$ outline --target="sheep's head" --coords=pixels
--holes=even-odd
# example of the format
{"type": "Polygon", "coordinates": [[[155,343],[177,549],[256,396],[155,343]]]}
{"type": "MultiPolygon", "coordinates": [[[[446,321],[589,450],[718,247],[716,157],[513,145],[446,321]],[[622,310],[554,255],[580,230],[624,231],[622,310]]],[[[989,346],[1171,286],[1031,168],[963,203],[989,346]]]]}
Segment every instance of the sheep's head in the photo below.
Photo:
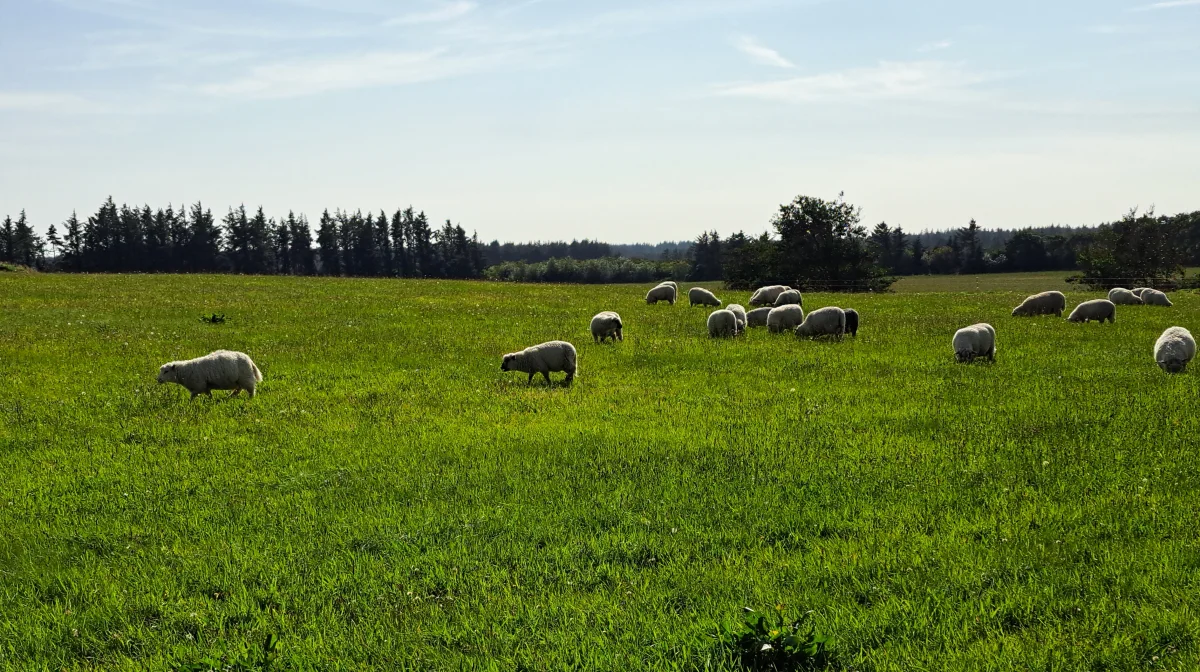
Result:
{"type": "Polygon", "coordinates": [[[176,378],[177,364],[173,363],[169,363],[162,366],[157,377],[157,382],[161,384],[163,383],[176,382],[176,378]]]}
{"type": "Polygon", "coordinates": [[[514,358],[514,354],[506,354],[503,358],[501,368],[502,371],[509,371],[512,360],[514,358]]]}
{"type": "Polygon", "coordinates": [[[1171,359],[1159,362],[1159,366],[1167,373],[1173,374],[1182,372],[1186,367],[1188,362],[1180,359],[1171,359]]]}
{"type": "Polygon", "coordinates": [[[1019,306],[1014,308],[1011,314],[1012,317],[1022,316],[1024,313],[1023,306],[1019,306]]]}
{"type": "Polygon", "coordinates": [[[960,350],[955,353],[957,363],[968,363],[973,361],[975,355],[972,350],[960,350]]]}

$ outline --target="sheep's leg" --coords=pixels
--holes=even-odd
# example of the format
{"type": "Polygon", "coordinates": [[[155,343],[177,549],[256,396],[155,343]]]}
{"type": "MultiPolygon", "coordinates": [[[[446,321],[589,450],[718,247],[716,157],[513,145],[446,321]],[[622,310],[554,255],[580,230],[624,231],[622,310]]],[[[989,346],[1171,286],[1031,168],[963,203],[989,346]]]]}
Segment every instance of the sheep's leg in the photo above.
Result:
{"type": "Polygon", "coordinates": [[[232,397],[237,397],[241,390],[241,388],[237,387],[235,387],[229,396],[232,397]]]}
{"type": "Polygon", "coordinates": [[[211,399],[212,397],[212,393],[211,389],[208,389],[203,393],[211,399]]]}
{"type": "Polygon", "coordinates": [[[531,385],[535,374],[535,372],[530,372],[528,376],[528,379],[527,384],[531,385]]]}
{"type": "Polygon", "coordinates": [[[191,399],[193,400],[202,393],[200,393],[200,392],[192,391],[191,394],[191,399]]]}
{"type": "Polygon", "coordinates": [[[547,384],[547,385],[551,385],[551,381],[548,370],[544,370],[540,372],[544,377],[547,384]]]}

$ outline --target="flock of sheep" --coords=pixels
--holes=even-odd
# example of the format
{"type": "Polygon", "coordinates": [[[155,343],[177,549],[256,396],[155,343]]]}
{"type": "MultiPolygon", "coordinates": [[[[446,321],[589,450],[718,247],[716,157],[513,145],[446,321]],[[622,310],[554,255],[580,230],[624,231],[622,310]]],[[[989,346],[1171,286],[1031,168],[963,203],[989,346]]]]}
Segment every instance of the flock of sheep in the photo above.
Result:
{"type": "MultiPolygon", "coordinates": [[[[1072,323],[1115,322],[1116,305],[1149,305],[1171,307],[1172,303],[1164,292],[1143,287],[1134,289],[1116,288],[1109,291],[1108,298],[1084,301],[1074,308],[1067,318],[1072,323]]],[[[1196,341],[1186,328],[1174,326],[1165,330],[1155,343],[1154,358],[1159,367],[1169,373],[1181,373],[1196,355],[1196,341]]],[[[981,323],[958,330],[952,342],[958,362],[969,362],[982,356],[994,361],[996,345],[995,329],[989,324],[981,323]]],[[[1028,297],[1012,311],[1012,317],[1028,317],[1053,314],[1061,318],[1066,306],[1065,296],[1059,291],[1047,291],[1028,297]]]]}
{"type": "MultiPolygon", "coordinates": [[[[774,285],[757,289],[749,300],[750,306],[760,306],[749,311],[735,303],[721,309],[722,303],[711,291],[697,286],[688,291],[689,304],[719,308],[708,315],[707,326],[710,337],[737,337],[749,327],[766,327],[771,334],[791,330],[798,338],[832,337],[841,340],[846,333],[856,337],[860,319],[856,310],[827,306],[804,314],[802,293],[784,285],[774,285]]],[[[232,390],[233,397],[243,390],[252,398],[263,375],[245,353],[219,350],[201,358],[167,363],[159,369],[158,383],[178,383],[190,391],[193,399],[201,393],[211,397],[211,390],[232,390]]],[[[550,341],[502,356],[501,370],[527,373],[529,384],[540,373],[549,385],[551,372],[566,372],[565,383],[571,384],[577,371],[577,354],[574,345],[564,341],[550,341]]],[[[1114,288],[1105,299],[1083,301],[1066,318],[1076,323],[1115,321],[1116,305],[1173,305],[1163,292],[1149,288],[1114,288]]],[[[1196,341],[1186,328],[1175,326],[1165,330],[1154,345],[1155,362],[1167,373],[1181,373],[1196,354],[1196,341]]],[[[996,331],[989,323],[980,323],[958,330],[951,341],[957,362],[968,363],[980,357],[995,361],[996,331]]],[[[1053,314],[1061,318],[1066,306],[1065,295],[1055,290],[1032,295],[1011,311],[1014,318],[1053,314]]],[[[590,328],[595,343],[623,340],[623,322],[616,312],[604,311],[592,317],[590,328]]],[[[666,281],[651,289],[644,298],[649,305],[664,301],[674,305],[679,291],[677,283],[666,281]]]]}

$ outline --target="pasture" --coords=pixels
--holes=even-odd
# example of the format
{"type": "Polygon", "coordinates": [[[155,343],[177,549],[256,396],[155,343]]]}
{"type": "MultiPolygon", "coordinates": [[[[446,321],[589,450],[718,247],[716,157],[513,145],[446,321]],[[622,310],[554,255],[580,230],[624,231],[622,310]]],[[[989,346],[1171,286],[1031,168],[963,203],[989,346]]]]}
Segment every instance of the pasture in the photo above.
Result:
{"type": "MultiPolygon", "coordinates": [[[[863,315],[859,336],[839,342],[809,342],[756,329],[734,341],[707,338],[704,309],[642,303],[647,286],[523,286],[486,283],[214,276],[79,276],[3,274],[0,285],[0,670],[161,669],[252,649],[272,634],[281,642],[275,669],[725,669],[718,628],[744,606],[812,613],[821,632],[831,637],[839,670],[1184,670],[1200,668],[1200,422],[1197,418],[1200,365],[1170,377],[1152,362],[1153,342],[1168,325],[1200,329],[1200,294],[1173,293],[1174,308],[1119,307],[1115,325],[1077,325],[1052,317],[1011,319],[1011,308],[1033,289],[877,295],[805,294],[804,307],[851,306],[863,315]],[[265,375],[256,398],[189,398],[183,387],[155,384],[158,365],[220,348],[247,351],[265,375]],[[579,350],[579,374],[570,388],[500,371],[501,354],[551,339],[571,340],[579,350]],[[998,329],[996,364],[955,365],[949,342],[956,328],[988,321],[998,329]],[[588,319],[605,308],[625,318],[624,343],[592,345],[588,319]],[[199,321],[213,312],[227,315],[224,325],[199,321]]],[[[746,302],[750,293],[714,290],[725,302],[746,302]]],[[[1067,306],[1102,295],[1070,289],[1067,306]]]]}

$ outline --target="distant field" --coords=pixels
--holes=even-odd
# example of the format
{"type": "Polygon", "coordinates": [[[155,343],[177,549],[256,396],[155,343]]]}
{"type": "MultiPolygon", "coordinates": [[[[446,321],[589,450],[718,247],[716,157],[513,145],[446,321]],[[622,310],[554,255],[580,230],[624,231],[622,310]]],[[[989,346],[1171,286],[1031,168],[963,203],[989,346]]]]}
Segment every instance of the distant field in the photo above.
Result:
{"type": "Polygon", "coordinates": [[[1043,291],[1056,290],[1066,293],[1079,291],[1081,287],[1065,282],[1065,278],[1077,272],[1060,272],[1016,273],[969,275],[936,275],[906,276],[901,278],[891,287],[895,293],[969,292],[1002,291],[1030,294],[1043,291]]]}
{"type": "MultiPolygon", "coordinates": [[[[837,303],[862,312],[862,332],[842,342],[805,342],[756,330],[733,342],[708,339],[703,308],[643,304],[644,287],[196,276],[79,276],[3,274],[0,285],[0,670],[160,669],[255,647],[270,633],[280,638],[279,669],[726,669],[716,628],[744,606],[813,612],[844,670],[1191,670],[1200,668],[1200,426],[1196,406],[1200,367],[1167,377],[1151,361],[1152,344],[1164,327],[1179,324],[1200,333],[1200,294],[1175,292],[1173,308],[1121,307],[1112,326],[1008,317],[1011,306],[1058,274],[971,289],[970,278],[904,279],[894,295],[805,295],[806,309],[837,303]],[[255,399],[189,399],[183,388],[153,382],[159,364],[219,348],[250,352],[266,376],[255,399]],[[499,370],[501,354],[557,337],[578,345],[580,370],[574,387],[548,387],[499,370]],[[999,331],[996,364],[956,365],[948,344],[956,327],[989,320],[999,331]],[[587,321],[601,309],[618,310],[627,324],[624,343],[592,345],[587,321]],[[198,320],[212,311],[229,316],[224,326],[198,320]]],[[[1073,303],[1100,295],[1063,287],[1073,303]]],[[[748,293],[719,292],[723,299],[746,301],[748,293]]]]}

